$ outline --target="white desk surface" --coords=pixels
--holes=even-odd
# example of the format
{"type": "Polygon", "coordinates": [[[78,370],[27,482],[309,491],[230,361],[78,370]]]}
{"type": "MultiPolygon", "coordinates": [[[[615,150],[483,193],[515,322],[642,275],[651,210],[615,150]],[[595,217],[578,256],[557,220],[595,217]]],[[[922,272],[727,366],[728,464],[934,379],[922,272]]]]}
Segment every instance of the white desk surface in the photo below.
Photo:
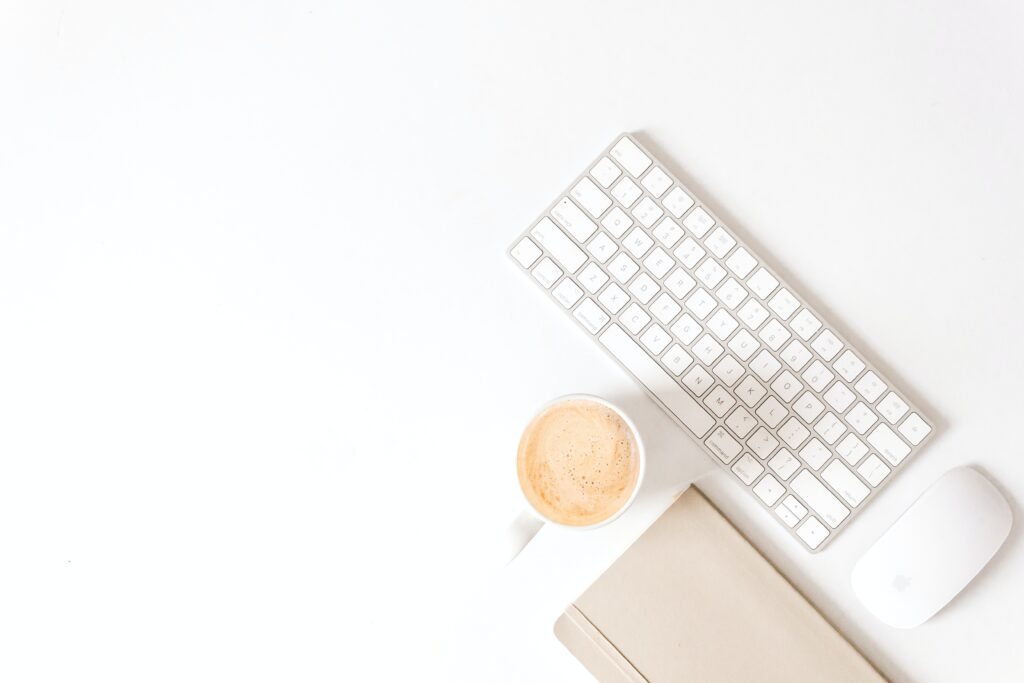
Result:
{"type": "Polygon", "coordinates": [[[0,10],[0,550],[0,680],[95,680],[590,680],[550,632],[556,616],[694,479],[771,560],[894,681],[1011,681],[1024,676],[1024,514],[1022,251],[1024,244],[1024,14],[1013,3],[669,3],[338,3],[7,3],[0,10]],[[827,551],[813,558],[798,547],[635,388],[634,384],[505,261],[506,246],[615,134],[636,130],[935,418],[943,432],[827,551]],[[512,463],[518,431],[537,405],[558,394],[599,393],[627,404],[650,444],[650,472],[638,504],[618,523],[592,534],[546,530],[510,568],[494,569],[491,542],[519,508],[512,463]],[[977,582],[929,624],[905,633],[882,626],[858,605],[847,582],[852,563],[922,490],[949,468],[971,462],[990,475],[1012,500],[1019,528],[977,582]]]}

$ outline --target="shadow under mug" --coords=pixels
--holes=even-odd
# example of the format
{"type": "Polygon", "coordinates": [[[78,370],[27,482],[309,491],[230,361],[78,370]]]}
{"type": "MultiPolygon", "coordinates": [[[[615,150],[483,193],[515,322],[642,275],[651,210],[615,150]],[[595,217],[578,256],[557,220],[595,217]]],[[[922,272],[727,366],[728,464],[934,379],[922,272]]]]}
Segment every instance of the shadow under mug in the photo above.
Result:
{"type": "Polygon", "coordinates": [[[507,555],[509,563],[520,553],[545,524],[549,524],[572,530],[586,530],[598,528],[614,521],[628,509],[635,499],[643,481],[646,467],[646,455],[643,441],[635,424],[622,408],[607,400],[593,395],[583,394],[572,394],[559,397],[542,406],[531,419],[524,430],[523,435],[527,432],[541,414],[558,404],[578,400],[593,402],[608,408],[618,415],[632,432],[637,449],[639,467],[636,482],[628,499],[617,511],[607,518],[593,524],[580,526],[563,524],[550,519],[534,508],[522,488],[521,481],[519,487],[526,506],[509,527],[506,532],[507,555]]]}

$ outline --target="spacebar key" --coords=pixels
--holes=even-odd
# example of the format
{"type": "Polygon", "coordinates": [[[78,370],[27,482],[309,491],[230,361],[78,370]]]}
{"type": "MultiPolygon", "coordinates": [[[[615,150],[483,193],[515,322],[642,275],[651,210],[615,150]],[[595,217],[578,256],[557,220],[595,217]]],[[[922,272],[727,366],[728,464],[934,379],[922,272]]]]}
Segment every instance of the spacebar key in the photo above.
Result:
{"type": "Polygon", "coordinates": [[[699,438],[703,438],[715,424],[715,420],[664,370],[635,342],[617,325],[612,324],[599,338],[602,344],[673,414],[692,432],[699,438]]]}

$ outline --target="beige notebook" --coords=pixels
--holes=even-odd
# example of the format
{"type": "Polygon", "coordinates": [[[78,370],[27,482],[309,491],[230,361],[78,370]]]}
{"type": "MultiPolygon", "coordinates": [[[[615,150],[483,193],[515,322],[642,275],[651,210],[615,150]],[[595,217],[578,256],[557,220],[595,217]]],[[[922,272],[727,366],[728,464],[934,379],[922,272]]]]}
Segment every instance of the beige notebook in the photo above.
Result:
{"type": "Polygon", "coordinates": [[[770,682],[803,683],[875,683],[885,680],[859,652],[729,523],[695,486],[690,488],[559,618],[555,626],[556,635],[601,683],[641,682],[662,683],[770,682]]]}

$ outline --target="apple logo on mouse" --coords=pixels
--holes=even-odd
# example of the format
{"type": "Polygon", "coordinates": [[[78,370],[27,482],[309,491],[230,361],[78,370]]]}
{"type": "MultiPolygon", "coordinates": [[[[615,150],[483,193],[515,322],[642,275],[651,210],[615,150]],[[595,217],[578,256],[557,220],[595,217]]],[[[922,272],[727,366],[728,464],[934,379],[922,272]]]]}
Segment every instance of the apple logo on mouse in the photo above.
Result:
{"type": "Polygon", "coordinates": [[[901,593],[910,588],[911,583],[911,579],[903,575],[898,575],[894,577],[891,585],[896,591],[901,593]]]}

